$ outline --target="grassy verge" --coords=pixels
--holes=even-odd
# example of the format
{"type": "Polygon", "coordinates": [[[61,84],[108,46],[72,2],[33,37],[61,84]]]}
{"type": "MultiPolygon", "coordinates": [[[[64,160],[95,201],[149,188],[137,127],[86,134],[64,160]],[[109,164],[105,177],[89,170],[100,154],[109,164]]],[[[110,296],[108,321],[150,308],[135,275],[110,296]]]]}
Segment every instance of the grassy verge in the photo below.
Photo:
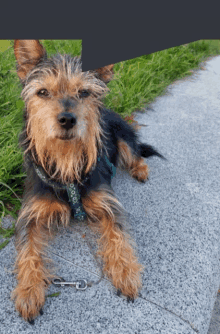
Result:
{"type": "MultiPolygon", "coordinates": [[[[116,64],[114,68],[115,74],[115,80],[109,83],[110,92],[106,98],[105,103],[107,107],[111,108],[124,117],[130,116],[133,111],[140,110],[146,105],[150,103],[159,95],[163,94],[167,86],[174,81],[188,75],[192,74],[192,69],[198,68],[200,63],[205,60],[210,56],[220,54],[220,44],[219,40],[207,40],[187,44],[140,57],[116,64]]],[[[21,170],[22,160],[22,154],[18,147],[18,135],[22,128],[22,115],[24,104],[20,98],[21,88],[15,69],[15,58],[13,52],[12,45],[3,52],[0,52],[0,221],[4,215],[9,214],[16,218],[21,204],[22,188],[25,175],[21,170]]],[[[66,53],[78,56],[81,52],[81,41],[48,41],[42,41],[49,55],[57,52],[66,53]]],[[[10,231],[2,228],[0,223],[0,233],[3,237],[8,238],[13,234],[13,227],[10,231]]]]}
{"type": "Polygon", "coordinates": [[[150,103],[159,95],[163,94],[167,86],[174,81],[188,75],[192,74],[192,69],[198,68],[200,63],[212,55],[220,54],[220,44],[219,39],[215,41],[200,41],[168,49],[148,55],[145,55],[140,57],[116,64],[114,68],[116,80],[109,83],[109,88],[111,89],[111,93],[106,98],[107,105],[123,116],[130,115],[133,111],[142,109],[145,106],[150,103]]]}

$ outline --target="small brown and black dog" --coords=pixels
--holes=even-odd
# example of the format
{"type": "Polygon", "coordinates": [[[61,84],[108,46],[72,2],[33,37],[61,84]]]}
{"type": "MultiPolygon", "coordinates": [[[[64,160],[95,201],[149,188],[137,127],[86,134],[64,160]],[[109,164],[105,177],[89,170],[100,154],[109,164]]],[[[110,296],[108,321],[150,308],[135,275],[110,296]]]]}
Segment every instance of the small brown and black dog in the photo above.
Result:
{"type": "Polygon", "coordinates": [[[14,49],[17,65],[17,73],[23,86],[22,96],[25,102],[25,126],[20,138],[21,146],[24,150],[25,166],[27,174],[23,203],[16,225],[16,247],[17,251],[16,268],[18,284],[13,293],[16,308],[23,318],[31,323],[42,310],[45,300],[45,291],[53,276],[47,265],[46,247],[53,234],[54,226],[61,224],[68,226],[71,216],[76,220],[87,220],[91,227],[95,226],[100,234],[98,254],[102,256],[104,264],[104,271],[112,281],[118,291],[132,300],[137,297],[141,284],[140,274],[142,267],[138,262],[130,239],[123,227],[123,210],[111,187],[111,181],[116,166],[127,169],[132,177],[143,183],[148,179],[148,168],[143,159],[153,155],[162,156],[150,146],[139,142],[136,131],[116,114],[104,108],[102,98],[108,90],[106,85],[113,77],[113,64],[94,71],[82,72],[80,58],[58,55],[48,59],[45,50],[37,40],[15,40],[14,49]]]}

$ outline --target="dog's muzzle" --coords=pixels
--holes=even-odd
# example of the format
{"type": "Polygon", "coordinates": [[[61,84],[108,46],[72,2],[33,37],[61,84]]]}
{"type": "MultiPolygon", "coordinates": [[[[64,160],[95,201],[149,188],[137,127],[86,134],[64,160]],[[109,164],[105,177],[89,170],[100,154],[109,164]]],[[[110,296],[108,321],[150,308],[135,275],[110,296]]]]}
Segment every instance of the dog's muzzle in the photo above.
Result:
{"type": "Polygon", "coordinates": [[[60,113],[57,117],[59,123],[61,127],[65,129],[66,130],[72,129],[76,123],[77,121],[77,120],[76,116],[72,113],[67,112],[64,112],[60,113]]]}

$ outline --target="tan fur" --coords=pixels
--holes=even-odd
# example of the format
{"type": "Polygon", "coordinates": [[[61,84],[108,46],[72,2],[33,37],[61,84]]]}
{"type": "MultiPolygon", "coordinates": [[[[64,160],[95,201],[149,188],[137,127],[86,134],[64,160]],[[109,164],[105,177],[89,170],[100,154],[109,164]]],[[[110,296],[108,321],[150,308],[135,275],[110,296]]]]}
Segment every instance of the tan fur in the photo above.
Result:
{"type": "MultiPolygon", "coordinates": [[[[87,174],[96,162],[98,151],[104,149],[102,139],[105,134],[101,131],[99,109],[102,105],[102,99],[108,90],[106,83],[111,80],[113,73],[113,64],[94,71],[85,73],[81,71],[79,58],[72,60],[66,56],[53,57],[56,66],[48,66],[48,63],[40,63],[46,52],[38,41],[28,40],[15,40],[15,52],[18,68],[17,72],[24,86],[22,94],[26,107],[26,124],[25,131],[27,148],[24,154],[31,153],[36,165],[41,165],[50,177],[65,184],[71,183],[76,180],[80,183],[83,168],[87,174]],[[69,99],[68,111],[72,112],[76,118],[76,124],[67,131],[58,123],[58,115],[66,111],[62,99],[69,99]],[[91,94],[85,98],[80,98],[81,90],[88,90],[91,94]],[[48,94],[42,97],[38,92],[42,90],[47,90],[48,94]]],[[[13,293],[16,308],[26,320],[35,318],[38,314],[45,301],[45,283],[50,284],[50,279],[54,276],[46,266],[47,260],[45,249],[52,235],[53,227],[62,222],[65,226],[69,223],[71,212],[69,205],[59,200],[52,192],[40,198],[31,194],[31,187],[30,195],[28,191],[20,212],[17,223],[18,235],[16,241],[16,246],[18,254],[16,262],[18,285],[13,293]]],[[[82,198],[83,206],[88,216],[91,228],[95,226],[100,234],[98,254],[104,259],[104,271],[111,279],[115,287],[128,297],[135,298],[141,285],[141,274],[142,266],[139,264],[133,248],[133,243],[128,234],[121,229],[123,213],[122,207],[111,191],[103,188],[92,192],[82,198]]],[[[128,169],[131,175],[140,181],[145,180],[148,174],[147,166],[142,158],[137,158],[132,154],[131,150],[125,142],[119,141],[120,165],[128,169]]]]}
{"type": "Polygon", "coordinates": [[[38,314],[45,301],[45,292],[46,288],[50,283],[50,279],[54,277],[54,274],[46,268],[46,262],[49,261],[45,255],[44,251],[48,243],[48,240],[52,238],[51,228],[60,221],[67,225],[70,219],[70,209],[67,204],[64,203],[51,196],[51,198],[34,198],[27,203],[22,209],[17,222],[17,225],[23,221],[27,224],[27,228],[26,242],[23,245],[23,239],[17,239],[16,245],[17,253],[18,251],[15,267],[15,271],[17,275],[18,284],[12,294],[12,298],[15,299],[15,307],[25,320],[33,318],[38,314]]]}
{"type": "Polygon", "coordinates": [[[38,198],[34,197],[26,203],[24,203],[21,209],[20,213],[18,217],[17,224],[18,224],[23,220],[25,221],[27,226],[33,219],[36,224],[45,224],[49,230],[51,226],[55,224],[55,222],[57,226],[59,220],[64,223],[64,227],[68,225],[70,220],[70,207],[65,203],[57,199],[55,196],[51,195],[48,198],[48,194],[47,197],[38,198]]]}
{"type": "Polygon", "coordinates": [[[125,142],[121,140],[118,144],[119,152],[119,166],[123,169],[127,169],[132,177],[137,179],[139,181],[143,182],[147,180],[148,176],[148,171],[149,171],[148,167],[143,158],[139,158],[135,157],[132,153],[130,148],[125,142]]]}
{"type": "Polygon", "coordinates": [[[112,282],[117,289],[120,289],[123,294],[132,298],[137,297],[141,284],[141,278],[140,273],[143,268],[138,262],[133,250],[132,243],[128,234],[121,231],[117,224],[115,216],[116,210],[119,215],[122,208],[119,202],[111,194],[104,191],[93,191],[88,197],[83,200],[83,204],[86,211],[93,221],[92,226],[95,220],[99,224],[95,225],[101,235],[99,242],[100,249],[99,249],[98,254],[103,258],[104,264],[104,272],[111,278],[112,282]]]}
{"type": "Polygon", "coordinates": [[[99,76],[101,76],[105,83],[107,83],[111,81],[113,77],[113,66],[115,65],[111,64],[109,65],[108,65],[104,67],[97,69],[96,72],[97,72],[99,76]]]}
{"type": "MultiPolygon", "coordinates": [[[[97,143],[100,150],[102,148],[101,135],[101,129],[99,125],[99,114],[98,107],[102,105],[101,99],[108,90],[107,86],[99,80],[98,80],[89,72],[85,73],[80,71],[77,66],[74,74],[71,74],[71,64],[63,55],[63,63],[57,63],[57,71],[55,72],[48,68],[42,68],[42,77],[33,80],[26,86],[22,92],[22,97],[26,103],[28,120],[27,129],[28,138],[30,142],[28,148],[25,153],[30,150],[34,159],[37,157],[36,163],[41,164],[45,169],[49,175],[64,183],[72,182],[76,179],[80,183],[80,175],[82,171],[82,167],[86,165],[86,172],[88,172],[96,161],[97,155],[97,143]],[[73,109],[77,119],[77,124],[68,134],[75,137],[67,142],[59,138],[64,132],[57,123],[57,115],[64,110],[59,100],[70,97],[77,102],[77,107],[73,109]],[[91,96],[82,102],[78,98],[79,90],[86,89],[92,92],[91,96]],[[50,94],[50,98],[40,98],[36,93],[41,89],[47,89],[50,94]],[[54,163],[56,167],[55,173],[51,174],[51,168],[54,163]]],[[[35,71],[34,67],[44,55],[45,51],[39,41],[29,40],[15,40],[14,50],[18,65],[18,74],[21,79],[27,80],[35,71]]],[[[112,71],[113,65],[109,65],[105,68],[98,69],[99,77],[103,77],[103,82],[112,71]]]]}
{"type": "Polygon", "coordinates": [[[35,159],[35,151],[37,156],[37,164],[41,164],[51,177],[55,178],[64,183],[73,182],[75,178],[79,183],[82,169],[86,164],[86,172],[88,172],[96,161],[97,157],[97,143],[100,143],[99,147],[101,148],[101,143],[100,139],[101,131],[98,121],[99,114],[88,106],[88,110],[91,114],[85,114],[75,111],[76,116],[78,116],[78,124],[73,130],[74,138],[67,141],[65,141],[56,137],[62,135],[62,131],[57,124],[56,117],[62,110],[58,110],[59,105],[53,102],[53,106],[44,107],[40,108],[39,104],[36,100],[36,104],[32,101],[28,107],[31,110],[30,117],[27,128],[27,132],[30,139],[30,144],[28,150],[31,150],[33,156],[35,159]],[[56,170],[53,175],[50,170],[54,163],[56,166],[56,170]],[[46,116],[42,117],[43,112],[46,116]]]}
{"type": "Polygon", "coordinates": [[[20,79],[25,79],[25,78],[30,71],[35,67],[39,60],[39,59],[43,57],[45,53],[45,51],[41,44],[36,40],[15,40],[14,45],[14,50],[15,54],[18,64],[18,68],[17,72],[20,79]]]}

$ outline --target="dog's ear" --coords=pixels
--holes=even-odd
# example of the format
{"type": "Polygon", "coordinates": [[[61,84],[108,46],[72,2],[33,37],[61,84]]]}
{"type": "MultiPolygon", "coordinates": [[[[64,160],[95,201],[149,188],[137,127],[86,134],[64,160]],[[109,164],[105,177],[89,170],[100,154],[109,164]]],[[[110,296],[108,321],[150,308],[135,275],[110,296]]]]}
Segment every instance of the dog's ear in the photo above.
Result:
{"type": "Polygon", "coordinates": [[[111,64],[106,66],[95,70],[95,75],[106,84],[112,80],[114,72],[113,71],[114,64],[111,64]]]}
{"type": "Polygon", "coordinates": [[[14,51],[18,66],[17,69],[17,73],[19,77],[21,80],[25,79],[25,78],[30,70],[31,70],[46,56],[46,52],[42,45],[40,44],[38,40],[14,40],[14,51]]]}

